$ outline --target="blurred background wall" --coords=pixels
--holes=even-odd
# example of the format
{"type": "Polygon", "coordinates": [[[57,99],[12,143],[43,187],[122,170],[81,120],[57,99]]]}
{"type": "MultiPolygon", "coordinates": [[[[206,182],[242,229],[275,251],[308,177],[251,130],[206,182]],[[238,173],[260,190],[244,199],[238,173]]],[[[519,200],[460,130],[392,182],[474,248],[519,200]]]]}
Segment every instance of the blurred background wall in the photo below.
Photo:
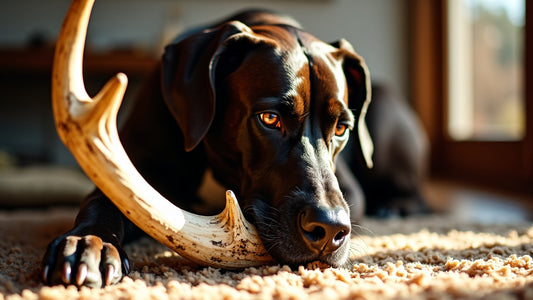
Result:
{"type": "MultiPolygon", "coordinates": [[[[217,20],[244,8],[257,7],[269,8],[291,15],[299,21],[307,31],[328,42],[344,38],[351,42],[356,50],[366,59],[373,80],[386,83],[402,95],[408,95],[408,31],[406,0],[276,0],[272,1],[204,0],[101,0],[97,0],[94,7],[87,38],[87,50],[96,55],[119,53],[133,53],[131,60],[148,57],[155,60],[161,55],[163,46],[185,28],[217,20]]],[[[0,88],[5,92],[0,94],[0,151],[21,163],[35,163],[75,164],[56,136],[50,109],[49,68],[53,47],[70,0],[1,0],[0,5],[0,49],[3,61],[0,65],[0,88]]],[[[95,90],[112,74],[121,70],[119,63],[115,70],[111,67],[103,67],[100,72],[97,66],[91,67],[92,72],[86,78],[89,91],[93,85],[95,90]]],[[[131,73],[130,93],[137,88],[148,68],[135,68],[131,73]]]]}

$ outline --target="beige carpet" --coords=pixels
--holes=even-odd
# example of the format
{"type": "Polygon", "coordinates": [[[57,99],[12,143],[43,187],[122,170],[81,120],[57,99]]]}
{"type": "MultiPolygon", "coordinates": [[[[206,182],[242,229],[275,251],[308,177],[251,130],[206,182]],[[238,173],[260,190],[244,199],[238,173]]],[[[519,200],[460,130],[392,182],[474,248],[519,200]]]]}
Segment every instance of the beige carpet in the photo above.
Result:
{"type": "Polygon", "coordinates": [[[40,281],[40,259],[47,243],[71,225],[76,209],[54,209],[35,211],[0,211],[0,299],[138,299],[267,299],[271,298],[288,299],[462,299],[533,299],[533,224],[525,223],[510,225],[481,225],[457,223],[448,217],[440,216],[387,221],[367,220],[358,237],[354,237],[353,265],[352,269],[333,269],[311,264],[292,270],[285,266],[269,266],[245,269],[241,272],[231,272],[210,268],[201,268],[190,264],[153,241],[145,239],[127,247],[132,263],[133,272],[118,285],[101,289],[94,289],[57,286],[44,288],[40,281]]]}

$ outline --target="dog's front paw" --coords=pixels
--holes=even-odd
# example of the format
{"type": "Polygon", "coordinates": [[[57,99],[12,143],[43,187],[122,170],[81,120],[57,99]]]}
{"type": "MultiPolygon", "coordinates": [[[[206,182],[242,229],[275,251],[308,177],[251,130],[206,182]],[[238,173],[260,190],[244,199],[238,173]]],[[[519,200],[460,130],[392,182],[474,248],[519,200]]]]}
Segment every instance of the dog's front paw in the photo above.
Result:
{"type": "Polygon", "coordinates": [[[48,284],[73,284],[77,286],[100,287],[117,283],[128,273],[130,268],[127,256],[121,248],[110,243],[103,241],[100,237],[93,235],[78,236],[72,235],[66,235],[56,239],[50,243],[43,259],[42,268],[44,281],[48,284]]]}

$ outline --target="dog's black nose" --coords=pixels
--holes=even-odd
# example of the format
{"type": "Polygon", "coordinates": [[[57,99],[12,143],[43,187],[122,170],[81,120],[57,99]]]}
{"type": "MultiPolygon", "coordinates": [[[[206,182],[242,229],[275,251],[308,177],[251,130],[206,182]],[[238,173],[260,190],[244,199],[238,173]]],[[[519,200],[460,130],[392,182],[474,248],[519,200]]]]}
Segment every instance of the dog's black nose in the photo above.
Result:
{"type": "Polygon", "coordinates": [[[343,243],[345,239],[349,234],[351,229],[350,219],[347,212],[343,208],[334,209],[322,207],[308,207],[300,213],[299,224],[304,241],[313,249],[322,254],[328,254],[333,252],[339,248],[343,243]]]}

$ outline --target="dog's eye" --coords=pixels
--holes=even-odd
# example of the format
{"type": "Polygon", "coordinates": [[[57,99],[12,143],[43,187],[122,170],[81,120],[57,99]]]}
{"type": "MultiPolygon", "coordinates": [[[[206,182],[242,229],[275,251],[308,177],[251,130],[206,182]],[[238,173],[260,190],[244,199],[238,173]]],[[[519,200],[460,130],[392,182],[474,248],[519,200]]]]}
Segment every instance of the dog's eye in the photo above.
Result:
{"type": "Polygon", "coordinates": [[[344,135],[348,128],[349,127],[345,124],[339,123],[338,122],[335,128],[335,135],[340,137],[344,135]]]}
{"type": "Polygon", "coordinates": [[[271,112],[267,112],[265,113],[261,113],[259,116],[260,119],[263,124],[270,128],[281,128],[281,121],[279,115],[276,114],[271,112]]]}

